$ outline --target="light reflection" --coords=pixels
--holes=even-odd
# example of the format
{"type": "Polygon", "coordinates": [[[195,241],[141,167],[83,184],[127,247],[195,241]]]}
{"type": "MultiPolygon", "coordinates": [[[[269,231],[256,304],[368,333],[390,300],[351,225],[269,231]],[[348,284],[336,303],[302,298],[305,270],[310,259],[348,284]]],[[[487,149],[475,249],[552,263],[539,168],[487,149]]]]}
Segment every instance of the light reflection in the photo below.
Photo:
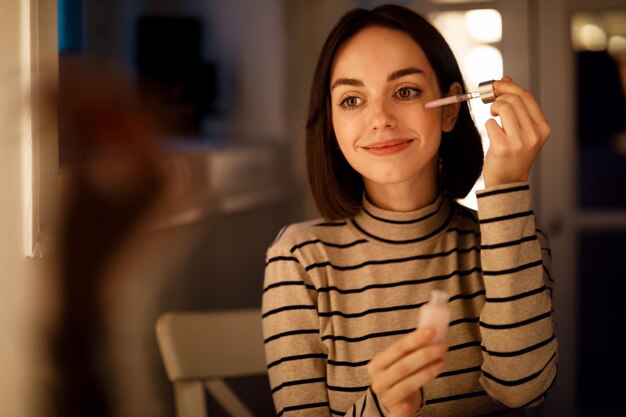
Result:
{"type": "Polygon", "coordinates": [[[609,38],[607,48],[609,53],[614,57],[619,60],[626,60],[626,36],[614,35],[609,38]]]}
{"type": "Polygon", "coordinates": [[[502,19],[500,13],[494,9],[480,9],[467,11],[464,16],[465,26],[468,32],[473,39],[478,42],[487,43],[499,42],[502,37],[502,19]]]}
{"type": "Polygon", "coordinates": [[[607,48],[607,38],[606,34],[603,29],[598,26],[594,24],[589,23],[584,25],[579,29],[580,42],[584,48],[590,51],[601,51],[607,48]]]}
{"type": "Polygon", "coordinates": [[[482,45],[471,48],[465,55],[465,71],[466,81],[471,85],[478,85],[478,83],[491,79],[500,79],[503,74],[503,60],[501,52],[497,48],[486,45],[482,45]]]}

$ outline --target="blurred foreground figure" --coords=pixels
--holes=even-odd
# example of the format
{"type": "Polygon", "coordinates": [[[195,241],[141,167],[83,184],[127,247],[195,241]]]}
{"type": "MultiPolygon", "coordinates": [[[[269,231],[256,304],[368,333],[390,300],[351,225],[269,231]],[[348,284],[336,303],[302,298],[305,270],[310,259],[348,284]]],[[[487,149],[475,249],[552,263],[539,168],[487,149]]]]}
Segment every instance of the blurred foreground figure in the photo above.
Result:
{"type": "Polygon", "coordinates": [[[109,265],[119,253],[123,244],[157,200],[163,185],[158,167],[156,151],[151,145],[155,132],[153,122],[141,111],[130,90],[121,78],[75,61],[65,69],[62,91],[54,95],[58,105],[63,157],[71,168],[71,189],[63,207],[58,278],[58,316],[52,331],[51,346],[52,356],[57,375],[51,394],[53,403],[54,415],[61,417],[91,417],[112,415],[110,383],[104,352],[104,319],[103,296],[109,265]]]}

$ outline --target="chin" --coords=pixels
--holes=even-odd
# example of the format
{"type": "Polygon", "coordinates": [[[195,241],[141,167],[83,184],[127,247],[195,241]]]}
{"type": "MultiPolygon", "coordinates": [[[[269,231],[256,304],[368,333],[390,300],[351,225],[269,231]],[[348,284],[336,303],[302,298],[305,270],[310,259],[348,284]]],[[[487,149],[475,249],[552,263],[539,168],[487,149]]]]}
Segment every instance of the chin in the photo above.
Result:
{"type": "Polygon", "coordinates": [[[365,176],[367,180],[373,183],[381,185],[394,185],[404,183],[415,177],[416,176],[404,173],[399,173],[395,172],[397,173],[392,173],[381,175],[380,174],[376,175],[369,175],[365,176]]]}

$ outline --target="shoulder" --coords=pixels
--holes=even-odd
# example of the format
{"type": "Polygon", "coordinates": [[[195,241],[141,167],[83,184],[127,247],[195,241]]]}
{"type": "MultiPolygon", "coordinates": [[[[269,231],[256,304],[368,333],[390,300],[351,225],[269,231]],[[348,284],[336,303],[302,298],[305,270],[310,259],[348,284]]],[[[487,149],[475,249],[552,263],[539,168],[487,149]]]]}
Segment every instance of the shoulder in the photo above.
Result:
{"type": "Polygon", "coordinates": [[[347,221],[327,221],[321,218],[317,219],[285,225],[279,232],[274,240],[269,247],[269,251],[288,251],[293,252],[293,250],[303,244],[310,242],[329,239],[339,234],[344,233],[347,228],[347,221]]]}
{"type": "Polygon", "coordinates": [[[463,205],[456,201],[453,201],[453,205],[455,212],[456,221],[456,225],[463,230],[471,230],[478,231],[479,225],[478,212],[471,208],[463,205]]]}
{"type": "Polygon", "coordinates": [[[469,207],[463,205],[456,201],[453,203],[456,211],[457,216],[461,217],[473,223],[478,223],[478,215],[477,211],[469,207]]]}

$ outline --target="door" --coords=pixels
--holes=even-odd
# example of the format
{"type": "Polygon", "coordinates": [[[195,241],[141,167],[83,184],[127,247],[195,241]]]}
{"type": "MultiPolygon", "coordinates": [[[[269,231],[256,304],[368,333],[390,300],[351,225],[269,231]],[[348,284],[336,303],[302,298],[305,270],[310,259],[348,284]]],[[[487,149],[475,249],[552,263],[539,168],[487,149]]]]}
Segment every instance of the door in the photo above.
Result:
{"type": "Polygon", "coordinates": [[[560,349],[560,361],[558,381],[553,394],[546,402],[545,415],[610,417],[626,415],[622,398],[623,384],[612,384],[607,382],[626,371],[626,361],[622,352],[625,315],[621,299],[625,289],[626,274],[618,263],[626,248],[626,91],[625,73],[626,49],[626,38],[618,36],[626,33],[626,5],[623,1],[555,0],[548,2],[538,2],[538,64],[541,99],[553,129],[553,137],[544,150],[540,165],[542,204],[552,242],[556,289],[554,293],[560,349]],[[611,51],[610,43],[621,47],[621,52],[611,51]]]}

